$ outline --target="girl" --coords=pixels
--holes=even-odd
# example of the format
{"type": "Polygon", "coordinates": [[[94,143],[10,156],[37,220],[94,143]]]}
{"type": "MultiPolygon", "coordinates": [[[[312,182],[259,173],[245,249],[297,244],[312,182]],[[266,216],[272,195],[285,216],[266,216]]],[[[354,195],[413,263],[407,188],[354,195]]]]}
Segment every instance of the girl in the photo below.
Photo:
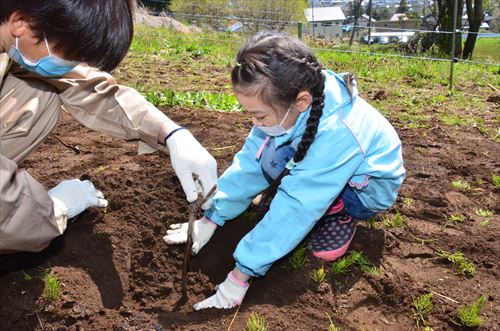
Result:
{"type": "MultiPolygon", "coordinates": [[[[258,194],[266,189],[266,196],[276,192],[265,216],[239,243],[234,254],[236,266],[223,283],[218,286],[216,294],[193,306],[197,310],[210,307],[230,308],[240,304],[247,290],[249,278],[264,275],[275,261],[289,253],[310,233],[309,244],[314,256],[331,261],[344,255],[356,231],[355,220],[364,220],[390,207],[394,202],[405,175],[399,138],[392,126],[380,113],[359,97],[351,75],[340,75],[323,69],[310,49],[297,39],[276,32],[262,31],[251,37],[237,55],[237,65],[233,68],[231,76],[234,92],[244,111],[252,117],[254,125],[241,151],[237,153],[232,164],[220,178],[212,206],[201,220],[195,221],[193,253],[197,253],[208,241],[217,227],[241,214],[258,194]]],[[[164,239],[169,243],[181,243],[186,241],[186,225],[175,224],[164,239]]]]}

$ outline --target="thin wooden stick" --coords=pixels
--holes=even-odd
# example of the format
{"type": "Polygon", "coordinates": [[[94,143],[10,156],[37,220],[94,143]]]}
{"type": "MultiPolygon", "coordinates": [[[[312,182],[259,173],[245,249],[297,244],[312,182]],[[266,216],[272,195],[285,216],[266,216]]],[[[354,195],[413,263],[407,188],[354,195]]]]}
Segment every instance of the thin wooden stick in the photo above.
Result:
{"type": "Polygon", "coordinates": [[[449,297],[443,295],[439,293],[432,290],[430,290],[430,292],[450,301],[456,304],[459,304],[459,302],[449,297]]]}
{"type": "Polygon", "coordinates": [[[227,149],[234,148],[237,146],[235,145],[230,145],[232,146],[219,147],[215,147],[209,148],[214,151],[227,149]]]}
{"type": "Polygon", "coordinates": [[[188,297],[187,290],[187,275],[193,241],[192,235],[193,231],[196,214],[201,207],[206,201],[210,199],[217,189],[217,185],[214,185],[207,195],[206,197],[199,196],[198,199],[189,205],[188,231],[183,262],[182,277],[182,284],[181,282],[182,290],[182,300],[187,301],[188,297]]]}
{"type": "Polygon", "coordinates": [[[35,313],[41,328],[43,331],[44,328],[42,323],[37,312],[35,310],[35,313]]]}
{"type": "Polygon", "coordinates": [[[487,86],[491,88],[491,89],[495,91],[499,91],[499,89],[498,89],[494,86],[488,83],[486,83],[487,86]]]}
{"type": "MultiPolygon", "coordinates": [[[[228,327],[227,331],[230,331],[238,313],[243,302],[243,300],[238,307],[228,327]]],[[[251,285],[253,278],[251,278],[248,285],[249,286],[251,285]]]]}

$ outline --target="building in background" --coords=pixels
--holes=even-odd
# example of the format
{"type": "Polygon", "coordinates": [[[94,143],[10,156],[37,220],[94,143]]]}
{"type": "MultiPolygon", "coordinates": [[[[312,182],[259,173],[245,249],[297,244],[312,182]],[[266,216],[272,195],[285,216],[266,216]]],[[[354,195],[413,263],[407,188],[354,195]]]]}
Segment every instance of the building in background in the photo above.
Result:
{"type": "Polygon", "coordinates": [[[304,13],[307,21],[304,31],[312,35],[330,39],[343,37],[343,33],[342,26],[345,19],[346,18],[341,8],[342,7],[312,7],[304,9],[304,13]]]}

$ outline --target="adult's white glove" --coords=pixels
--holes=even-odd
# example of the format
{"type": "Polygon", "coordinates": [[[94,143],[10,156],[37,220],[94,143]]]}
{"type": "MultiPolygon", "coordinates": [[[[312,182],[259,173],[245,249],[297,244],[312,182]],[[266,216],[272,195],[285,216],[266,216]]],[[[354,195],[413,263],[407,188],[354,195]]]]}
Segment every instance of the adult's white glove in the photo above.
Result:
{"type": "MultiPolygon", "coordinates": [[[[196,255],[205,245],[209,241],[218,225],[214,223],[204,216],[203,218],[195,221],[193,225],[193,242],[191,251],[192,255],[196,255]]],[[[188,234],[188,222],[184,223],[180,223],[172,224],[167,231],[167,235],[163,237],[164,241],[168,244],[179,244],[186,243],[188,234]]]]}
{"type": "MultiPolygon", "coordinates": [[[[186,195],[188,202],[194,202],[198,197],[199,192],[203,197],[207,196],[212,187],[217,183],[217,165],[216,161],[198,141],[194,137],[186,128],[178,128],[176,131],[168,135],[166,139],[166,144],[169,148],[171,161],[172,165],[186,195]]],[[[203,204],[202,209],[208,209],[211,205],[211,199],[203,204]]]]}
{"type": "Polygon", "coordinates": [[[64,180],[56,186],[48,191],[49,196],[54,200],[54,205],[59,206],[63,205],[66,209],[66,217],[69,218],[75,217],[89,207],[107,207],[108,202],[104,197],[103,193],[95,188],[93,184],[88,180],[81,181],[78,179],[73,179],[71,180],[64,180]]]}
{"type": "Polygon", "coordinates": [[[196,310],[199,310],[207,308],[224,308],[226,309],[234,307],[238,305],[242,302],[245,295],[248,289],[249,285],[248,283],[244,283],[240,281],[233,276],[232,272],[230,272],[224,282],[216,286],[216,293],[212,296],[196,304],[192,307],[196,310]]]}

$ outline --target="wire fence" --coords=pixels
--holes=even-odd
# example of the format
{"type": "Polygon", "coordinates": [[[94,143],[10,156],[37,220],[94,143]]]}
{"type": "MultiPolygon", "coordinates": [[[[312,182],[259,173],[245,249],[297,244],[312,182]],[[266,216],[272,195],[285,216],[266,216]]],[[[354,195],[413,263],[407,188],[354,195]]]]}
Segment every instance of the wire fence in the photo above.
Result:
{"type": "MultiPolygon", "coordinates": [[[[255,14],[264,18],[279,11],[273,10],[241,9],[231,14],[224,14],[224,8],[217,7],[221,14],[216,15],[185,12],[149,12],[156,16],[168,16],[180,21],[187,22],[215,32],[213,38],[202,38],[206,41],[240,43],[243,36],[264,29],[281,30],[297,36],[315,50],[363,55],[408,59],[416,59],[424,61],[450,61],[450,89],[453,85],[453,65],[458,63],[500,67],[500,33],[472,32],[460,29],[454,29],[454,31],[440,31],[422,28],[422,24],[417,28],[371,26],[366,22],[356,26],[352,24],[339,23],[321,27],[310,24],[305,24],[299,20],[285,19],[259,18],[255,14]],[[408,39],[412,36],[437,35],[446,35],[464,40],[467,35],[476,35],[477,40],[485,38],[493,38],[494,42],[492,47],[499,50],[495,57],[495,51],[492,52],[493,56],[482,58],[475,55],[476,59],[461,59],[450,54],[455,54],[453,47],[449,56],[428,52],[411,51],[406,45],[413,41],[401,42],[404,33],[408,39]],[[386,36],[390,36],[398,44],[389,44],[386,36]],[[323,32],[328,30],[335,31],[327,35],[323,32]],[[350,43],[353,33],[355,34],[354,43],[350,43]],[[230,36],[234,34],[234,38],[228,37],[228,31],[230,36]],[[248,16],[244,16],[245,13],[252,13],[248,16]],[[216,37],[217,33],[224,38],[216,37]],[[368,40],[367,35],[372,37],[368,40]]],[[[205,10],[215,10],[212,7],[205,10]]]]}

